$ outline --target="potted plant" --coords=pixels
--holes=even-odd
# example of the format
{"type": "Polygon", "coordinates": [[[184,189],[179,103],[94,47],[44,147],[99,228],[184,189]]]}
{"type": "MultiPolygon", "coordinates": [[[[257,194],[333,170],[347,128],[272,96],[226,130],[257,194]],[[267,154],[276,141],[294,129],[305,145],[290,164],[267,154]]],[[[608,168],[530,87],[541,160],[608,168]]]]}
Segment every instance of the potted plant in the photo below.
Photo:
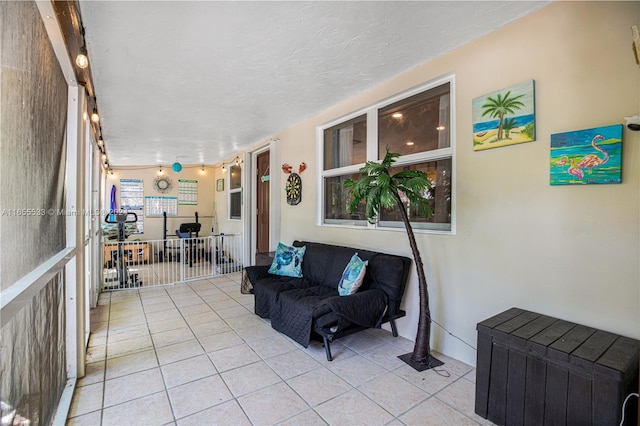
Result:
{"type": "Polygon", "coordinates": [[[408,238],[416,268],[419,287],[420,305],[418,328],[413,352],[398,357],[419,371],[421,371],[444,364],[430,355],[430,338],[431,318],[430,314],[428,289],[422,261],[405,205],[402,200],[401,193],[414,206],[418,206],[418,212],[421,216],[430,217],[432,213],[428,200],[424,196],[431,188],[431,184],[424,172],[416,170],[404,170],[391,175],[390,171],[399,154],[389,152],[388,148],[383,160],[379,163],[368,161],[359,171],[363,177],[356,181],[348,179],[343,186],[351,191],[353,198],[348,208],[351,213],[355,212],[359,204],[364,200],[366,207],[366,218],[371,223],[375,223],[381,208],[392,209],[397,208],[402,219],[408,238]]]}

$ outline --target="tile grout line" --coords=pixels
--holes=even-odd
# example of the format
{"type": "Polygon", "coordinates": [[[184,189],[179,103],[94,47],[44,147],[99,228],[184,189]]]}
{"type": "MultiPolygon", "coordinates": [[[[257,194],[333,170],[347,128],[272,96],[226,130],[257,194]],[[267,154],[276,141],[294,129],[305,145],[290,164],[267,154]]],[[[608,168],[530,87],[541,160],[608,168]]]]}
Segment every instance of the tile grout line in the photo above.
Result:
{"type": "MultiPolygon", "coordinates": [[[[143,306],[143,311],[145,315],[145,320],[151,341],[154,352],[155,357],[158,367],[162,381],[165,395],[169,404],[169,409],[170,409],[174,424],[177,421],[172,403],[170,397],[161,364],[159,359],[157,349],[149,326],[149,322],[144,307],[144,303],[142,302],[142,298],[138,290],[138,292],[143,306]]],[[[165,293],[171,300],[175,307],[175,302],[170,296],[167,290],[163,289],[165,293]]]]}
{"type": "MultiPolygon", "coordinates": [[[[446,389],[463,379],[471,385],[474,383],[465,377],[473,368],[460,375],[451,372],[449,373],[457,377],[434,393],[430,394],[398,374],[397,370],[402,366],[390,369],[363,354],[366,352],[386,344],[402,349],[400,346],[393,344],[394,342],[381,338],[373,334],[371,336],[381,339],[380,343],[360,351],[355,350],[345,345],[353,354],[371,362],[385,370],[385,374],[391,373],[406,383],[419,389],[426,393],[427,397],[413,405],[397,416],[394,415],[365,393],[359,388],[377,378],[374,378],[356,386],[346,382],[351,388],[313,406],[302,397],[287,381],[316,370],[323,368],[331,374],[340,378],[334,371],[317,359],[316,355],[305,352],[299,347],[295,345],[291,351],[265,358],[257,353],[248,340],[237,332],[237,328],[234,327],[226,320],[234,318],[238,318],[243,315],[224,318],[218,314],[218,311],[209,303],[216,303],[206,301],[200,291],[208,290],[208,288],[195,288],[191,285],[197,281],[185,283],[191,293],[203,302],[230,330],[234,332],[247,347],[257,355],[258,360],[253,362],[226,370],[223,372],[231,371],[262,362],[272,371],[280,381],[285,383],[288,388],[308,407],[289,417],[278,421],[278,423],[288,421],[306,412],[312,412],[325,423],[329,423],[315,408],[351,391],[355,390],[375,405],[379,407],[386,412],[392,417],[391,424],[394,420],[403,423],[398,419],[421,404],[435,396],[437,400],[464,417],[477,424],[478,422],[457,408],[439,398],[438,395],[446,389]],[[320,365],[309,370],[286,379],[275,371],[271,367],[265,360],[283,355],[288,354],[298,349],[320,365]]],[[[186,324],[188,328],[193,334],[203,352],[214,367],[215,375],[218,375],[224,384],[226,389],[231,397],[231,399],[194,412],[182,417],[182,419],[202,412],[233,400],[250,423],[254,424],[248,414],[240,403],[239,398],[252,394],[268,387],[268,386],[261,387],[243,395],[235,396],[221,372],[210,357],[200,340],[193,330],[192,325],[188,322],[182,309],[196,305],[189,305],[182,307],[178,306],[172,296],[165,286],[162,293],[159,297],[168,297],[186,324]]],[[[140,301],[145,316],[146,328],[150,338],[155,357],[163,382],[163,390],[150,394],[151,395],[164,391],[169,403],[173,419],[173,422],[178,422],[169,395],[169,390],[162,367],[158,355],[158,348],[151,332],[144,303],[141,303],[144,299],[141,291],[136,289],[135,300],[140,301]]],[[[225,280],[223,286],[219,288],[218,283],[213,282],[209,279],[198,281],[207,283],[213,288],[215,288],[221,292],[213,294],[223,294],[235,303],[251,313],[250,303],[240,303],[245,302],[244,297],[236,297],[238,292],[230,289],[238,284],[234,279],[225,280]],[[234,285],[227,285],[232,281],[234,285]]],[[[102,374],[102,404],[100,416],[102,424],[104,420],[104,405],[106,394],[106,383],[107,363],[110,359],[108,356],[108,351],[109,337],[113,338],[111,326],[112,317],[113,300],[110,293],[109,302],[107,336],[105,346],[104,368],[102,374]]],[[[188,383],[192,383],[204,377],[200,377],[189,382],[179,385],[181,386],[188,383]]],[[[254,341],[267,340],[268,337],[255,339],[254,341]]],[[[262,320],[262,324],[268,325],[268,321],[262,320]]],[[[141,397],[132,399],[131,401],[145,397],[150,395],[146,395],[141,397]]],[[[213,336],[221,333],[214,333],[210,336],[213,336]]],[[[122,354],[119,356],[125,356],[131,354],[122,354]]],[[[195,357],[189,357],[185,359],[190,359],[195,357]]],[[[184,361],[179,359],[177,362],[184,361]]],[[[226,309],[223,306],[221,310],[226,309]]],[[[218,350],[226,349],[225,347],[218,350]]],[[[230,309],[233,307],[226,307],[230,309]]]]}

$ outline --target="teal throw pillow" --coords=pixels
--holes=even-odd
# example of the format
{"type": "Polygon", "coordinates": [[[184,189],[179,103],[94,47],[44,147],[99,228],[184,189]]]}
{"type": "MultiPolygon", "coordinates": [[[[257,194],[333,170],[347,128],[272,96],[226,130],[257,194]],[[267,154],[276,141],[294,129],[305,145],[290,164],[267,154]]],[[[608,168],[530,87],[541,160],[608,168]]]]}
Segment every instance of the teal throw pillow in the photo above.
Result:
{"type": "Polygon", "coordinates": [[[359,288],[362,284],[366,271],[366,266],[368,265],[368,261],[363,261],[358,257],[358,253],[355,253],[350,260],[343,273],[338,288],[339,295],[344,296],[356,293],[359,288]]]}
{"type": "Polygon", "coordinates": [[[298,247],[288,246],[279,242],[276,251],[274,259],[268,272],[275,275],[294,277],[298,277],[299,278],[303,276],[301,268],[306,246],[298,247]]]}

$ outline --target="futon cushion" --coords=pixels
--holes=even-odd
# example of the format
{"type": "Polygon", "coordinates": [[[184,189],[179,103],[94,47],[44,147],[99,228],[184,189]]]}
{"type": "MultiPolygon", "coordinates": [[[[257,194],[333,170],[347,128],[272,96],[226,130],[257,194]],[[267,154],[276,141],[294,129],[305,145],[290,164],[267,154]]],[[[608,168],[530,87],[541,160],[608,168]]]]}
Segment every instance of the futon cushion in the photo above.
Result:
{"type": "Polygon", "coordinates": [[[302,271],[302,264],[304,255],[306,250],[306,246],[300,247],[287,246],[279,241],[275,254],[274,260],[268,272],[275,275],[301,278],[303,276],[302,271]]]}

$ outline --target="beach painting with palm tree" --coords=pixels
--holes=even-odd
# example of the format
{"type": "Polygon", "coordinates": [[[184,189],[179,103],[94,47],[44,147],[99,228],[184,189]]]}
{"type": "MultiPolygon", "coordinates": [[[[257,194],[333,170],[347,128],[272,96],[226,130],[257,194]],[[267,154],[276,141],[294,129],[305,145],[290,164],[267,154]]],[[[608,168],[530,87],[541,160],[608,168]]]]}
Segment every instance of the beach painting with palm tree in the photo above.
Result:
{"type": "Polygon", "coordinates": [[[550,140],[551,144],[550,165],[550,185],[595,184],[616,184],[621,183],[622,137],[623,126],[621,124],[602,127],[552,134],[550,140]]]}
{"type": "Polygon", "coordinates": [[[472,102],[473,134],[473,146],[476,151],[535,141],[535,83],[533,79],[519,84],[475,98],[472,102]]]}

